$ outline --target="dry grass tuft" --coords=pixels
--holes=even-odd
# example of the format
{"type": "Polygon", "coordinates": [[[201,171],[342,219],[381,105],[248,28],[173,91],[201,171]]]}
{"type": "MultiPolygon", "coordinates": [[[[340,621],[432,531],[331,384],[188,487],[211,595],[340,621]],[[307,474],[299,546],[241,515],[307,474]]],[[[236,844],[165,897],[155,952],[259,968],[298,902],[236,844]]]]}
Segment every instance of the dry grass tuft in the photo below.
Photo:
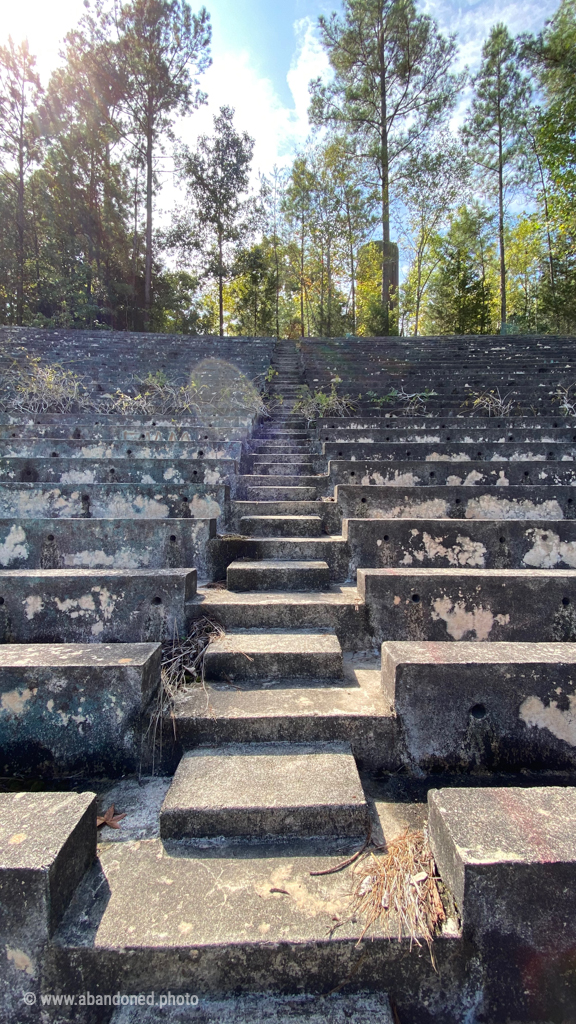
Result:
{"type": "Polygon", "coordinates": [[[387,853],[379,858],[372,852],[363,867],[361,877],[353,894],[354,911],[367,918],[362,938],[379,919],[394,916],[397,920],[399,941],[406,932],[414,944],[421,945],[420,938],[424,939],[428,946],[433,964],[432,941],[439,927],[446,917],[438,886],[434,863],[425,832],[407,830],[387,844],[387,853]]]}
{"type": "Polygon", "coordinates": [[[203,616],[195,621],[186,637],[182,638],[175,635],[171,641],[165,641],[162,646],[161,680],[156,700],[152,708],[146,738],[152,747],[152,774],[154,774],[156,750],[158,749],[160,761],[162,756],[163,723],[168,717],[172,718],[175,739],[176,738],[175,723],[173,712],[176,696],[179,690],[188,685],[200,685],[204,688],[204,658],[206,650],[210,643],[224,636],[226,632],[219,624],[203,616]]]}

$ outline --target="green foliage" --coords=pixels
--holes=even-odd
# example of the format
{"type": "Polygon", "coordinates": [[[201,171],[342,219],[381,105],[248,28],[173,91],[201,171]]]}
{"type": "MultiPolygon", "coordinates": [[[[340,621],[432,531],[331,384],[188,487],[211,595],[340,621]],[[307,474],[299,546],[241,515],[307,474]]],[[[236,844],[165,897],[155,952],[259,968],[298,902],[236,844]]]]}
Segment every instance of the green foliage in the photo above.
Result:
{"type": "Polygon", "coordinates": [[[346,417],[355,411],[355,405],[349,395],[342,396],[337,393],[336,386],[341,380],[336,377],[331,383],[330,391],[326,392],[319,389],[312,392],[306,384],[298,389],[297,396],[293,409],[295,413],[300,412],[308,421],[324,417],[346,417]]]}
{"type": "Polygon", "coordinates": [[[439,240],[437,265],[431,278],[429,289],[429,300],[424,317],[424,332],[432,334],[481,334],[494,332],[497,324],[497,266],[493,241],[491,219],[479,205],[462,207],[452,216],[447,234],[439,240]]]}

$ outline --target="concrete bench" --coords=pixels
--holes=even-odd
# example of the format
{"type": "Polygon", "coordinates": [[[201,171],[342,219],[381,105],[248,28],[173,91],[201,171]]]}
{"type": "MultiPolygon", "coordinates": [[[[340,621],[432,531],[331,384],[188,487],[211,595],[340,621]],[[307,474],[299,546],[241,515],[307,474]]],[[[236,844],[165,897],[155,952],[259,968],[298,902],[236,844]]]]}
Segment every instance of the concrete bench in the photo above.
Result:
{"type": "Polygon", "coordinates": [[[65,912],[78,885],[96,857],[97,834],[96,825],[96,795],[91,792],[15,792],[0,794],[0,941],[3,961],[0,976],[0,1004],[5,1020],[25,1024],[38,1020],[38,1005],[42,975],[42,962],[49,941],[65,912]],[[23,1000],[24,991],[36,998],[29,1008],[23,1000]]]}
{"type": "Polygon", "coordinates": [[[430,842],[441,877],[453,896],[462,919],[464,938],[471,943],[483,965],[482,1012],[486,1019],[518,1021],[569,1020],[574,1008],[574,979],[567,965],[571,963],[576,939],[576,788],[548,786],[544,787],[461,788],[433,790],[428,793],[428,814],[430,842]]]}
{"type": "Polygon", "coordinates": [[[574,488],[569,486],[517,486],[501,487],[481,485],[466,486],[391,487],[336,485],[335,498],[343,518],[445,518],[472,519],[571,519],[576,517],[576,502],[574,488]]]}
{"type": "Polygon", "coordinates": [[[531,485],[536,487],[557,485],[572,486],[576,483],[576,467],[575,463],[539,462],[535,464],[529,461],[497,462],[467,461],[462,465],[452,462],[438,462],[433,465],[425,461],[405,461],[386,463],[348,461],[329,461],[328,470],[331,483],[335,485],[342,484],[388,486],[392,487],[439,486],[487,486],[502,487],[531,485]]]}
{"type": "Polygon", "coordinates": [[[64,484],[56,486],[36,484],[2,482],[0,486],[0,518],[57,518],[92,517],[105,519],[126,518],[214,518],[224,523],[230,496],[229,485],[208,485],[84,484],[80,485],[64,484]]]}
{"type": "Polygon", "coordinates": [[[509,569],[532,568],[576,568],[576,520],[519,520],[391,519],[348,519],[343,521],[343,535],[347,542],[350,556],[350,575],[353,579],[357,568],[405,566],[428,568],[504,568],[509,569]]]}
{"type": "Polygon", "coordinates": [[[196,594],[197,570],[190,568],[177,569],[131,570],[94,569],[32,570],[0,570],[0,642],[5,644],[40,643],[105,643],[158,641],[166,637],[179,636],[186,630],[190,603],[196,594]]]}
{"type": "Polygon", "coordinates": [[[576,643],[546,643],[402,642],[388,641],[382,644],[382,688],[399,719],[405,765],[429,772],[552,770],[573,770],[576,766],[576,723],[572,709],[576,701],[576,643]]]}
{"type": "Polygon", "coordinates": [[[119,483],[152,484],[162,486],[188,483],[204,485],[210,487],[229,484],[234,488],[238,467],[235,461],[228,459],[213,460],[132,458],[118,459],[95,459],[91,458],[73,459],[46,457],[39,458],[7,457],[0,461],[0,482],[10,482],[70,484],[74,485],[119,483]]]}
{"type": "Polygon", "coordinates": [[[242,444],[238,441],[215,441],[209,440],[189,442],[137,441],[112,440],[96,442],[69,439],[20,438],[0,440],[0,457],[29,458],[96,459],[200,459],[215,460],[228,459],[239,463],[242,453],[242,444]]]}
{"type": "Polygon", "coordinates": [[[442,442],[436,443],[420,441],[403,443],[381,442],[362,443],[351,441],[344,442],[325,442],[322,446],[325,455],[329,460],[342,459],[349,461],[401,461],[408,460],[432,462],[445,461],[459,462],[476,461],[561,461],[573,461],[576,457],[576,444],[572,442],[540,441],[508,442],[448,443],[442,442]]]}
{"type": "Polygon", "coordinates": [[[10,644],[0,645],[0,742],[2,774],[36,778],[51,778],[73,774],[91,778],[97,775],[112,776],[138,770],[144,713],[160,682],[161,649],[159,644],[10,644]]]}
{"type": "Polygon", "coordinates": [[[213,564],[217,554],[216,519],[146,519],[141,517],[129,519],[63,519],[0,519],[0,568],[38,569],[91,568],[135,569],[140,568],[196,568],[200,580],[210,580],[213,575],[213,564]]]}
{"type": "Polygon", "coordinates": [[[537,442],[535,441],[574,443],[576,435],[575,429],[571,427],[544,430],[540,433],[533,430],[524,430],[521,424],[512,429],[501,429],[491,426],[489,420],[475,428],[469,421],[457,426],[451,426],[445,430],[423,428],[415,430],[408,427],[392,428],[376,425],[365,429],[335,428],[316,432],[316,439],[322,443],[356,442],[365,444],[389,442],[402,443],[472,443],[537,442]]]}
{"type": "Polygon", "coordinates": [[[357,575],[358,591],[365,601],[376,640],[530,641],[535,640],[545,642],[576,641],[576,570],[495,569],[385,568],[381,569],[359,569],[357,575]]]}

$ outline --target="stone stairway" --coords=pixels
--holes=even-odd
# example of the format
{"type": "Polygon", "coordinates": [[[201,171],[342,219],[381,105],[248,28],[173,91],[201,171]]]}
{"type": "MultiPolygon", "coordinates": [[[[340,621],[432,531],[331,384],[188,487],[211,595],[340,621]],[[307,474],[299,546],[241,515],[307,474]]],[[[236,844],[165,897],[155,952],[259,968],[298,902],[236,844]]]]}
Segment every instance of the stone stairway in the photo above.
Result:
{"type": "MultiPolygon", "coordinates": [[[[225,624],[226,636],[210,645],[205,660],[205,682],[210,691],[214,685],[233,687],[235,705],[266,691],[270,704],[279,693],[277,721],[286,728],[286,699],[298,705],[305,690],[323,689],[323,696],[338,703],[344,683],[344,663],[334,610],[359,605],[360,599],[354,588],[337,588],[330,582],[339,562],[330,549],[346,547],[342,536],[327,537],[322,516],[307,514],[309,503],[319,510],[318,498],[327,488],[327,475],[316,472],[318,449],[305,422],[293,410],[301,375],[294,345],[278,343],[272,364],[275,374],[271,391],[272,417],[253,437],[246,460],[248,471],[239,477],[237,492],[245,498],[234,503],[234,515],[247,539],[248,555],[231,560],[226,569],[226,591],[200,588],[195,604],[199,612],[225,624]]],[[[242,836],[248,839],[364,835],[369,825],[367,806],[350,745],[337,736],[329,743],[320,733],[311,747],[308,724],[299,732],[293,721],[290,741],[265,744],[256,724],[247,744],[245,732],[236,742],[184,754],[161,813],[161,832],[164,838],[178,839],[201,835],[242,836]]],[[[225,728],[225,714],[218,715],[219,727],[225,728]]],[[[313,701],[309,716],[316,717],[313,701]]]]}

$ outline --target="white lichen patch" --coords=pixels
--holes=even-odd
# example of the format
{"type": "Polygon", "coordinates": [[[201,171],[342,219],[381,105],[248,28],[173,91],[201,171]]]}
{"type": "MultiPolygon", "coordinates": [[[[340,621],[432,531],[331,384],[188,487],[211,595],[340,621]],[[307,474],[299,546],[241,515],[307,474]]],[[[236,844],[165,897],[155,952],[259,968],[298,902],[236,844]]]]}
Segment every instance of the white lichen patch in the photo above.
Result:
{"type": "Polygon", "coordinates": [[[33,961],[24,951],[6,946],[6,956],[8,961],[12,962],[17,970],[24,972],[31,976],[35,976],[35,966],[33,961]]]}
{"type": "Polygon", "coordinates": [[[455,475],[449,475],[446,480],[446,486],[458,486],[462,485],[462,477],[455,475]]]}
{"type": "Polygon", "coordinates": [[[531,567],[545,569],[554,567],[561,563],[576,569],[576,541],[568,542],[561,541],[559,535],[551,531],[545,531],[537,529],[527,531],[527,536],[533,540],[533,547],[523,556],[523,564],[531,567]]]}
{"type": "Polygon", "coordinates": [[[549,500],[542,502],[534,502],[530,500],[515,501],[486,494],[468,501],[465,515],[466,519],[508,519],[527,520],[531,519],[550,520],[565,519],[562,510],[557,500],[549,500]]]}
{"type": "Polygon", "coordinates": [[[113,555],[107,554],[102,550],[85,550],[64,556],[64,567],[72,567],[93,569],[100,568],[134,569],[148,566],[150,562],[150,551],[144,548],[140,552],[134,549],[123,547],[113,555]]]}
{"type": "Polygon", "coordinates": [[[494,616],[490,608],[486,608],[482,605],[474,606],[471,611],[467,611],[465,602],[453,602],[446,594],[444,597],[436,599],[433,603],[432,619],[445,621],[447,633],[456,640],[460,640],[468,634],[472,634],[472,638],[481,641],[487,640],[495,623],[502,625],[508,624],[510,620],[510,615],[498,615],[494,616]]]}
{"type": "Polygon", "coordinates": [[[469,537],[462,535],[458,535],[456,544],[450,547],[446,547],[443,542],[443,538],[435,538],[424,531],[422,540],[424,551],[414,552],[415,557],[422,562],[425,554],[431,562],[436,559],[446,559],[450,565],[462,567],[474,567],[483,568],[485,564],[485,557],[487,553],[485,546],[479,542],[475,542],[469,537]]]}
{"type": "Polygon", "coordinates": [[[26,618],[30,621],[43,610],[44,605],[42,599],[39,595],[30,595],[22,602],[24,606],[26,618]]]}
{"type": "Polygon", "coordinates": [[[14,524],[10,527],[9,532],[4,542],[0,544],[0,566],[6,567],[12,563],[21,559],[27,560],[29,554],[29,550],[26,541],[26,534],[22,526],[14,524]]]}
{"type": "Polygon", "coordinates": [[[152,476],[148,473],[146,473],[142,475],[140,483],[145,484],[154,485],[156,482],[152,476]]]}
{"type": "Polygon", "coordinates": [[[496,481],[496,486],[504,487],[505,486],[509,486],[509,481],[505,474],[505,470],[500,470],[498,478],[496,481]]]}
{"type": "Polygon", "coordinates": [[[520,708],[520,719],[528,726],[534,728],[545,729],[552,733],[555,737],[567,743],[572,747],[576,746],[576,694],[568,695],[569,709],[561,710],[556,701],[551,701],[549,706],[545,706],[541,699],[536,696],[531,696],[525,699],[520,708]]]}
{"type": "Polygon", "coordinates": [[[460,462],[471,461],[470,455],[464,453],[442,454],[434,452],[428,455],[427,454],[425,461],[430,462],[439,462],[443,461],[450,462],[460,462]]]}
{"type": "Polygon", "coordinates": [[[60,484],[88,484],[95,483],[95,472],[92,470],[85,469],[87,470],[73,470],[63,473],[60,477],[60,484]]]}
{"type": "Polygon", "coordinates": [[[483,481],[484,477],[483,474],[473,469],[464,479],[464,486],[470,486],[483,481]]]}
{"type": "Polygon", "coordinates": [[[218,485],[222,483],[223,479],[220,473],[217,469],[209,469],[205,471],[204,477],[204,481],[205,485],[210,486],[218,485]]]}
{"type": "Polygon", "coordinates": [[[378,472],[367,473],[360,481],[361,485],[366,485],[374,484],[380,486],[399,486],[408,487],[420,485],[421,481],[420,478],[412,472],[402,472],[395,470],[393,476],[384,476],[378,472]]]}
{"type": "Polygon", "coordinates": [[[20,715],[25,708],[27,703],[36,695],[37,688],[25,688],[23,689],[17,689],[3,693],[0,699],[0,706],[2,710],[13,715],[20,715]]]}
{"type": "Polygon", "coordinates": [[[75,619],[88,616],[96,611],[96,605],[92,594],[86,594],[77,599],[70,598],[62,600],[54,596],[54,602],[58,610],[62,613],[70,615],[70,619],[75,619]]]}

